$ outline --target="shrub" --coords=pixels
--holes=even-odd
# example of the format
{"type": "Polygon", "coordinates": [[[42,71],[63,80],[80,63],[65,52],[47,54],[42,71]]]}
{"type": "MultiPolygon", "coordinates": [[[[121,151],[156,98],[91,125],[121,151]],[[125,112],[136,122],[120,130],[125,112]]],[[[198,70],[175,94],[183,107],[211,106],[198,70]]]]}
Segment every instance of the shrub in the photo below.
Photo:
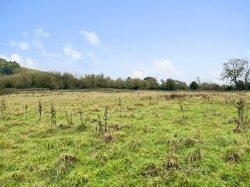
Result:
{"type": "Polygon", "coordinates": [[[191,82],[189,86],[190,88],[190,89],[194,90],[198,89],[199,86],[197,82],[193,81],[194,82],[191,82]]]}

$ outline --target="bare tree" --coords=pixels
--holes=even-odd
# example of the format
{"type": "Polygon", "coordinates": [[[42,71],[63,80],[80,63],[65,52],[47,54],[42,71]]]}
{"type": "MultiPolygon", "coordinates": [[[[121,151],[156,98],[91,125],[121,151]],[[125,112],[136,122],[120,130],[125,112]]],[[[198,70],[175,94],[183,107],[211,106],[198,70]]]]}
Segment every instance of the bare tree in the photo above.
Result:
{"type": "Polygon", "coordinates": [[[249,64],[248,60],[240,59],[230,59],[229,61],[223,64],[223,70],[221,74],[221,79],[224,80],[228,80],[231,82],[232,82],[237,86],[239,81],[244,81],[245,85],[246,86],[249,80],[249,72],[250,74],[249,64]]]}

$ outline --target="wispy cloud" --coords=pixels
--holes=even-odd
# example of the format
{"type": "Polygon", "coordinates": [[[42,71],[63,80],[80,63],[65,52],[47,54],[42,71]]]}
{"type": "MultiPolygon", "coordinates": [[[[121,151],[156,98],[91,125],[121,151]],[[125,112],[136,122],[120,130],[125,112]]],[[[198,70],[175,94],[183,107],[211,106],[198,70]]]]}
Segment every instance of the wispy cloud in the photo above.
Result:
{"type": "Polygon", "coordinates": [[[40,29],[35,29],[35,31],[34,31],[36,36],[39,38],[45,38],[50,37],[50,34],[44,31],[42,30],[44,29],[38,28],[40,29]]]}
{"type": "Polygon", "coordinates": [[[21,65],[21,66],[29,68],[34,68],[32,69],[36,68],[37,63],[34,62],[33,59],[29,58],[24,58],[18,54],[16,53],[15,53],[10,56],[9,57],[3,54],[0,54],[0,58],[3,58],[9,61],[15,61],[21,65]]]}
{"type": "Polygon", "coordinates": [[[101,47],[103,50],[108,51],[108,50],[101,42],[98,36],[93,32],[89,32],[85,30],[83,30],[79,33],[82,34],[89,44],[90,44],[96,47],[101,47]]]}
{"type": "Polygon", "coordinates": [[[95,53],[94,55],[91,51],[90,54],[89,52],[87,56],[90,58],[90,59],[93,64],[100,64],[100,61],[98,61],[95,55],[95,53]]]}
{"type": "Polygon", "coordinates": [[[158,73],[169,73],[179,75],[181,74],[181,71],[178,70],[173,66],[171,61],[167,59],[165,60],[159,61],[155,61],[154,64],[153,69],[154,67],[154,71],[156,71],[158,73]]]}
{"type": "Polygon", "coordinates": [[[22,35],[23,37],[27,37],[29,34],[27,32],[23,32],[22,35]]]}
{"type": "Polygon", "coordinates": [[[142,79],[146,77],[147,75],[148,77],[148,72],[144,72],[139,70],[133,70],[132,74],[132,78],[138,78],[142,79]]]}
{"type": "Polygon", "coordinates": [[[142,78],[140,79],[147,77],[147,76],[162,77],[162,75],[165,75],[170,77],[172,76],[176,76],[181,75],[181,71],[175,68],[175,67],[170,60],[162,60],[160,61],[156,61],[150,66],[140,65],[142,66],[137,69],[134,69],[132,72],[132,77],[135,78],[142,78]]]}
{"type": "Polygon", "coordinates": [[[10,39],[9,44],[12,46],[17,47],[22,50],[27,50],[31,47],[30,46],[27,42],[21,41],[16,42],[11,40],[10,39]]]}
{"type": "Polygon", "coordinates": [[[98,37],[94,32],[90,32],[84,30],[80,32],[80,33],[84,35],[87,41],[92,45],[96,46],[100,45],[101,42],[100,41],[98,37]]]}
{"type": "Polygon", "coordinates": [[[49,52],[44,49],[44,46],[41,42],[37,41],[33,43],[34,47],[38,48],[43,55],[45,55],[56,58],[61,56],[61,54],[53,52],[49,52]]]}
{"type": "Polygon", "coordinates": [[[82,59],[82,56],[80,52],[74,49],[71,45],[72,44],[67,44],[65,45],[64,45],[62,49],[64,54],[70,61],[71,64],[73,62],[71,61],[76,61],[82,59]]]}

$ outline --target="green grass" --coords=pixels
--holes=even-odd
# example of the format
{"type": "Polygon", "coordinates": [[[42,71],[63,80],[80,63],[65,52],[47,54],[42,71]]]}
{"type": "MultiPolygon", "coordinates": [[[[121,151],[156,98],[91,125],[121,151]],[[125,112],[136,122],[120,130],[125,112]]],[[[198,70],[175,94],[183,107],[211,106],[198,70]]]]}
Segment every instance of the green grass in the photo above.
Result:
{"type": "Polygon", "coordinates": [[[87,92],[49,92],[25,92],[5,96],[6,111],[5,121],[0,114],[0,186],[250,186],[250,130],[240,133],[233,133],[236,126],[234,119],[237,115],[237,111],[232,102],[240,97],[249,102],[250,94],[246,93],[198,92],[158,92],[149,91],[99,92],[95,91],[87,92]],[[103,116],[106,106],[108,106],[108,116],[107,120],[108,132],[104,133],[96,131],[98,115],[100,115],[102,122],[104,122],[103,116]],[[51,102],[55,105],[57,125],[52,125],[50,111],[51,102]],[[68,127],[65,111],[73,116],[73,125],[68,127]],[[42,106],[42,117],[39,122],[38,104],[40,99],[42,106]],[[81,124],[79,111],[83,110],[83,126],[81,124]],[[28,109],[26,114],[25,107],[27,103],[28,109]]]}

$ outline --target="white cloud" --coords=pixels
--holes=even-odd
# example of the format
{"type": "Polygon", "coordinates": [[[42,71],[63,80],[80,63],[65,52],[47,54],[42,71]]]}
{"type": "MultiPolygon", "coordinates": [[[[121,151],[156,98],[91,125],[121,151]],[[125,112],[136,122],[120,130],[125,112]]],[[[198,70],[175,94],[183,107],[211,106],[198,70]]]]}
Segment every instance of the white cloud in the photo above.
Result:
{"type": "Polygon", "coordinates": [[[35,31],[34,31],[36,36],[40,38],[43,38],[50,37],[50,34],[44,31],[42,30],[44,29],[38,28],[40,29],[35,29],[35,31]]]}
{"type": "Polygon", "coordinates": [[[0,58],[5,59],[5,60],[10,61],[10,57],[9,59],[6,55],[3,54],[0,54],[0,58]]]}
{"type": "Polygon", "coordinates": [[[16,53],[13,54],[9,57],[3,54],[0,54],[0,58],[3,58],[7,60],[8,61],[15,61],[21,65],[21,66],[29,68],[34,68],[32,69],[36,68],[36,63],[30,58],[24,58],[19,55],[16,53]]]}
{"type": "Polygon", "coordinates": [[[9,43],[11,46],[17,47],[22,50],[26,50],[30,48],[29,44],[27,42],[21,41],[15,42],[10,40],[9,43]]]}
{"type": "Polygon", "coordinates": [[[101,42],[99,38],[94,32],[90,32],[83,30],[79,33],[83,35],[88,42],[90,44],[96,47],[100,47],[105,51],[107,52],[108,50],[101,42]]]}
{"type": "Polygon", "coordinates": [[[153,65],[154,70],[158,73],[169,73],[179,75],[181,74],[181,72],[175,68],[172,64],[170,60],[164,60],[160,61],[155,61],[154,63],[154,67],[153,65]]]}
{"type": "Polygon", "coordinates": [[[96,46],[100,45],[100,41],[98,37],[94,32],[89,32],[84,30],[79,33],[83,34],[88,42],[93,45],[96,46]]]}
{"type": "Polygon", "coordinates": [[[181,71],[177,70],[172,64],[170,60],[164,60],[160,61],[156,61],[151,65],[153,66],[148,66],[148,67],[143,64],[137,69],[133,70],[132,75],[133,78],[144,78],[148,76],[157,77],[162,77],[163,73],[166,76],[170,77],[172,76],[181,75],[181,71]]]}
{"type": "Polygon", "coordinates": [[[43,44],[41,42],[37,41],[33,43],[34,47],[38,48],[43,55],[45,55],[56,58],[61,56],[61,54],[53,52],[49,52],[45,50],[43,44]]]}
{"type": "Polygon", "coordinates": [[[147,74],[149,73],[138,70],[133,70],[132,74],[132,78],[138,78],[142,79],[146,77],[147,76],[149,75],[147,74]]]}
{"type": "Polygon", "coordinates": [[[64,55],[68,57],[70,61],[71,63],[73,59],[73,61],[74,61],[82,59],[82,56],[80,52],[76,50],[69,44],[63,46],[63,51],[64,55]]]}

